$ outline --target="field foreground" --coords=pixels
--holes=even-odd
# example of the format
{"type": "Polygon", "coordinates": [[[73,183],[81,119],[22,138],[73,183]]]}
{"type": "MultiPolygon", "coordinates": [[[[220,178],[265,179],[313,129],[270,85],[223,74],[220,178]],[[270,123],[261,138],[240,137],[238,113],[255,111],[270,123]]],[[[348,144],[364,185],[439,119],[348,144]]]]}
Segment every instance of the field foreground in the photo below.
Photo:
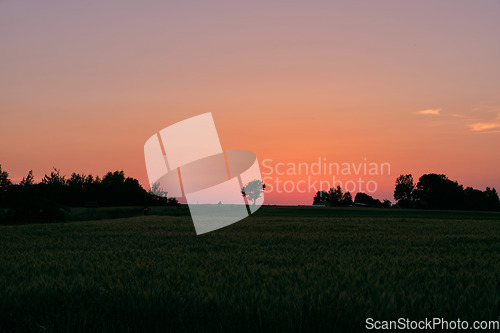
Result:
{"type": "Polygon", "coordinates": [[[367,317],[379,320],[395,320],[401,317],[417,320],[436,317],[452,320],[498,320],[500,315],[500,213],[410,211],[292,207],[263,207],[257,214],[226,228],[196,237],[190,216],[143,216],[110,220],[11,226],[0,226],[0,331],[115,331],[119,332],[170,331],[362,331],[367,317]]]}

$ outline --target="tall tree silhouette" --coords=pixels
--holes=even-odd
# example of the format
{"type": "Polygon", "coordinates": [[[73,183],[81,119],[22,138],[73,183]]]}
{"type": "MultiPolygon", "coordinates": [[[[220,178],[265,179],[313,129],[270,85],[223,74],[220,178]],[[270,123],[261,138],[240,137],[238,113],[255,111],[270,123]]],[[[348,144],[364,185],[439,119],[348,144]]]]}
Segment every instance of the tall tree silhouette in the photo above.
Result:
{"type": "Polygon", "coordinates": [[[6,204],[5,200],[6,193],[8,189],[12,184],[9,178],[8,177],[8,172],[2,170],[1,165],[0,166],[0,207],[1,207],[6,204]]]}
{"type": "Polygon", "coordinates": [[[8,172],[2,170],[1,164],[0,166],[0,192],[6,190],[8,186],[9,186],[12,184],[9,178],[8,172]]]}
{"type": "Polygon", "coordinates": [[[329,203],[329,201],[328,192],[327,192],[323,190],[321,191],[317,191],[317,192],[313,199],[313,205],[323,205],[329,203]]]}
{"type": "Polygon", "coordinates": [[[328,192],[328,197],[331,205],[334,206],[340,206],[342,201],[343,196],[343,192],[341,187],[339,185],[335,188],[330,188],[328,192]]]}
{"type": "Polygon", "coordinates": [[[413,196],[412,198],[413,191],[415,187],[413,180],[412,174],[407,174],[405,175],[400,175],[396,180],[396,184],[394,192],[394,199],[396,200],[399,207],[411,207],[413,196]]]}
{"type": "Polygon", "coordinates": [[[248,199],[253,201],[253,205],[255,205],[257,199],[261,196],[265,189],[266,185],[260,180],[255,180],[251,181],[244,186],[241,192],[243,196],[248,198],[246,199],[248,199]]]}

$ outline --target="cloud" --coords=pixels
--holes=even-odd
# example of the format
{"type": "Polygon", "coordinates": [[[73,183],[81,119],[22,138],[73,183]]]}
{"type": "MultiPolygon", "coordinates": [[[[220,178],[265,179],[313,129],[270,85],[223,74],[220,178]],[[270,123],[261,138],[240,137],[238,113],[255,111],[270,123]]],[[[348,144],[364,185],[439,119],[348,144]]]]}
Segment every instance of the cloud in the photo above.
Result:
{"type": "Polygon", "coordinates": [[[454,113],[446,112],[445,114],[441,114],[442,108],[421,110],[413,113],[415,114],[432,116],[427,119],[426,126],[458,126],[464,129],[477,133],[485,134],[492,133],[500,133],[500,105],[494,105],[492,106],[475,106],[469,111],[454,113]]]}
{"type": "Polygon", "coordinates": [[[439,115],[441,110],[440,108],[438,109],[429,109],[417,111],[416,114],[427,115],[439,115]]]}
{"type": "Polygon", "coordinates": [[[474,131],[482,131],[500,128],[500,123],[487,123],[479,122],[477,123],[469,124],[469,127],[474,131]]]}

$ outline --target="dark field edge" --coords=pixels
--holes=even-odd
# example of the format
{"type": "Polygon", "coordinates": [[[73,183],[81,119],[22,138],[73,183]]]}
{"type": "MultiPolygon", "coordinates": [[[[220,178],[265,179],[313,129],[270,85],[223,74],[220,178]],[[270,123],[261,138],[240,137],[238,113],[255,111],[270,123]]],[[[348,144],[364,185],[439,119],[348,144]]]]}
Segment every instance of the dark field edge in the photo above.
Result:
{"type": "MultiPolygon", "coordinates": [[[[348,207],[328,207],[294,206],[263,205],[251,216],[262,217],[302,217],[306,218],[323,217],[354,218],[382,218],[405,219],[407,218],[449,220],[500,220],[500,212],[484,211],[440,210],[412,209],[382,208],[348,207]]],[[[113,219],[142,216],[144,215],[144,207],[138,206],[130,207],[102,207],[90,209],[81,207],[69,208],[65,210],[65,220],[61,221],[53,221],[59,223],[65,223],[77,221],[88,221],[113,219]]],[[[178,206],[156,207],[149,207],[147,211],[147,215],[152,216],[190,216],[189,206],[185,205],[178,206]]],[[[46,222],[26,222],[20,223],[3,221],[1,217],[2,213],[0,208],[0,225],[33,224],[48,223],[46,222]]]]}
{"type": "Polygon", "coordinates": [[[482,211],[437,210],[409,209],[385,208],[337,207],[312,207],[290,206],[263,206],[253,215],[258,216],[267,216],[271,217],[275,216],[288,217],[333,217],[358,218],[406,218],[458,220],[496,220],[500,219],[500,212],[482,211]]]}

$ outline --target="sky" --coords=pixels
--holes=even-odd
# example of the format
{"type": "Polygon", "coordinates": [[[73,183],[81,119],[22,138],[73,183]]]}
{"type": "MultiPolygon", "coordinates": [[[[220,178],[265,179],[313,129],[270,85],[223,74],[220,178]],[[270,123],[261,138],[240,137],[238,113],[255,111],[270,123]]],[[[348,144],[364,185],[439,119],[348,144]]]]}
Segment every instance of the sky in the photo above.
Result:
{"type": "Polygon", "coordinates": [[[326,180],[346,182],[371,181],[371,194],[378,199],[393,199],[394,182],[399,174],[412,173],[415,179],[426,173],[443,173],[462,184],[485,190],[486,186],[500,188],[500,155],[497,150],[500,140],[500,1],[276,1],[78,1],[0,1],[0,164],[13,181],[20,181],[31,169],[39,180],[55,166],[66,176],[74,172],[103,176],[107,171],[122,170],[148,188],[143,145],[151,135],[172,124],[206,112],[212,113],[223,149],[246,149],[257,154],[267,184],[276,186],[266,194],[265,204],[311,204],[314,186],[297,192],[297,183],[326,180]],[[357,166],[361,163],[390,164],[390,174],[324,174],[308,176],[304,174],[281,175],[284,165],[313,164],[319,161],[357,166]],[[288,193],[277,193],[277,181],[289,182],[288,193]]]}

